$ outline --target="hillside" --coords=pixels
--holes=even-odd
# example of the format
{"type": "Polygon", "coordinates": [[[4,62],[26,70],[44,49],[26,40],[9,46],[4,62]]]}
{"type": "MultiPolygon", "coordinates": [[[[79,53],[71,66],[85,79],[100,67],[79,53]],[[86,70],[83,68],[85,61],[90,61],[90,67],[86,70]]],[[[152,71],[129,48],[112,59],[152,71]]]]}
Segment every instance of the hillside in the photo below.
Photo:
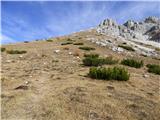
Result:
{"type": "Polygon", "coordinates": [[[152,41],[146,42],[135,40],[131,40],[124,38],[97,32],[97,28],[88,30],[75,33],[70,35],[43,40],[28,42],[4,45],[1,46],[6,49],[1,54],[2,67],[1,74],[1,89],[2,87],[1,100],[2,105],[1,114],[3,120],[159,120],[160,118],[159,80],[160,75],[148,72],[147,64],[160,64],[160,51],[158,45],[160,44],[152,41]],[[107,68],[109,67],[120,66],[128,70],[130,77],[128,81],[106,80],[99,80],[93,79],[87,76],[89,72],[90,67],[83,65],[84,54],[88,54],[91,53],[96,53],[103,57],[107,57],[111,56],[120,62],[112,65],[102,65],[107,68]],[[144,64],[142,68],[137,68],[126,66],[121,64],[120,61],[127,58],[132,58],[138,60],[143,60],[144,64]],[[16,54],[8,52],[10,50],[27,51],[22,54],[16,54]],[[89,51],[80,49],[78,48],[84,46],[95,48],[95,50],[91,50],[89,51]],[[135,50],[130,51],[123,48],[122,46],[128,46],[135,50]],[[74,43],[84,43],[78,46],[74,43]]]}

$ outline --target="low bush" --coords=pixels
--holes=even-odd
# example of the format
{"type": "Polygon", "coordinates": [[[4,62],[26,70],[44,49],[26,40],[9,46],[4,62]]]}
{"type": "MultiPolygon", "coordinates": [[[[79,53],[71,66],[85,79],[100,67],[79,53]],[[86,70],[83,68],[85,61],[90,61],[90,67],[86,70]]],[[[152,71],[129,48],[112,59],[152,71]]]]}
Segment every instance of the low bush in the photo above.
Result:
{"type": "Polygon", "coordinates": [[[123,68],[119,67],[110,68],[106,68],[100,67],[102,68],[91,67],[93,68],[90,68],[88,76],[95,79],[111,80],[113,80],[125,81],[129,80],[130,75],[129,75],[128,71],[123,68]]]}
{"type": "Polygon", "coordinates": [[[68,38],[67,41],[74,41],[70,38],[68,38]]]}
{"type": "Polygon", "coordinates": [[[120,47],[129,51],[135,51],[132,47],[124,45],[118,45],[118,47],[120,47]]]}
{"type": "Polygon", "coordinates": [[[86,50],[86,51],[95,50],[95,48],[86,46],[82,47],[79,47],[79,49],[86,50]]]}
{"type": "Polygon", "coordinates": [[[83,60],[83,64],[86,66],[98,66],[106,64],[115,64],[119,61],[116,60],[112,60],[114,59],[111,57],[103,58],[99,58],[99,55],[97,54],[85,54],[84,56],[85,58],[83,60]]]}
{"type": "Polygon", "coordinates": [[[28,52],[24,50],[21,50],[23,51],[18,50],[8,50],[7,53],[10,54],[23,54],[28,52]]]}
{"type": "Polygon", "coordinates": [[[153,73],[160,75],[160,65],[152,64],[147,64],[148,70],[148,72],[153,73]]]}
{"type": "Polygon", "coordinates": [[[160,51],[160,48],[155,48],[156,51],[160,51]]]}
{"type": "Polygon", "coordinates": [[[84,43],[75,43],[72,45],[84,45],[84,43]]]}
{"type": "Polygon", "coordinates": [[[98,58],[99,56],[99,54],[93,53],[89,54],[84,54],[84,58],[85,57],[98,58]]]}
{"type": "Polygon", "coordinates": [[[65,42],[63,43],[60,44],[63,45],[74,44],[71,42],[65,42]]]}
{"type": "Polygon", "coordinates": [[[121,62],[121,64],[126,65],[131,67],[140,68],[143,66],[143,61],[141,61],[143,60],[139,61],[132,59],[123,59],[121,62]]]}
{"type": "Polygon", "coordinates": [[[45,41],[49,42],[53,42],[53,40],[49,39],[45,41]]]}
{"type": "Polygon", "coordinates": [[[24,41],[24,43],[29,43],[29,41],[24,41]]]}
{"type": "Polygon", "coordinates": [[[1,52],[3,52],[7,49],[3,47],[2,47],[1,50],[1,52]]]}

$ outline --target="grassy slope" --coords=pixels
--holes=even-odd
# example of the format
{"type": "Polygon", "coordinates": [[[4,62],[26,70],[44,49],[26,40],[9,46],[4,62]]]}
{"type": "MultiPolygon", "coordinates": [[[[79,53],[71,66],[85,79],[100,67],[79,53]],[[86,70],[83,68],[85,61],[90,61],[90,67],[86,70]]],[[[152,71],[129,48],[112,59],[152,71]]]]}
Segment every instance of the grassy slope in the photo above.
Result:
{"type": "MultiPolygon", "coordinates": [[[[28,52],[22,55],[24,57],[19,57],[20,55],[10,55],[2,52],[2,77],[1,81],[2,87],[2,118],[8,120],[10,119],[15,120],[19,119],[28,120],[32,119],[41,120],[48,120],[52,119],[59,120],[93,120],[97,119],[104,120],[108,119],[111,120],[138,120],[142,119],[149,120],[155,119],[159,120],[160,116],[158,111],[160,106],[158,98],[159,84],[159,76],[145,72],[147,71],[146,66],[138,69],[125,66],[131,74],[130,80],[125,82],[93,80],[84,76],[88,73],[89,67],[81,66],[83,55],[87,51],[79,50],[77,45],[71,45],[61,46],[60,44],[65,41],[66,37],[61,37],[61,38],[52,42],[40,41],[28,43],[20,43],[12,45],[5,45],[6,49],[16,49],[25,50],[28,52]],[[29,81],[28,90],[15,90],[15,88],[21,85],[25,85],[25,81],[29,81]],[[80,59],[68,54],[70,52],[78,52],[80,55],[80,59]],[[59,54],[54,53],[55,49],[61,49],[59,54]],[[143,74],[147,74],[150,76],[144,79],[143,74]],[[68,47],[70,50],[64,50],[64,47],[68,47]],[[53,60],[58,60],[58,62],[54,62],[53,60]]],[[[104,56],[109,56],[111,55],[115,58],[122,59],[126,56],[122,54],[116,54],[108,49],[99,47],[86,41],[86,36],[91,33],[79,33],[74,38],[78,42],[84,42],[85,45],[97,48],[94,51],[104,56]]],[[[150,63],[154,63],[158,64],[159,61],[143,57],[145,64],[150,63]]],[[[90,34],[95,37],[104,37],[102,36],[97,36],[92,33],[90,34]]],[[[109,65],[105,67],[111,66],[109,65]]]]}

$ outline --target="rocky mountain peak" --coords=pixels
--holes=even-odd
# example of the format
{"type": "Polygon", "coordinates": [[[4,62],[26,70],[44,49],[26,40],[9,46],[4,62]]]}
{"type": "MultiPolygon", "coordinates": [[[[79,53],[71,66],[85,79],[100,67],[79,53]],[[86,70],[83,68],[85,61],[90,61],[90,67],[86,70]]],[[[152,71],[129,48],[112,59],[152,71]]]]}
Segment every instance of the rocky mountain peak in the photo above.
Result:
{"type": "Polygon", "coordinates": [[[153,23],[160,24],[160,19],[158,17],[150,16],[143,21],[146,23],[153,23]]]}
{"type": "Polygon", "coordinates": [[[121,25],[118,25],[114,20],[110,19],[106,19],[100,23],[99,27],[97,28],[97,32],[102,34],[106,34],[111,35],[115,37],[122,37],[128,40],[134,39],[141,40],[149,40],[157,42],[160,42],[160,38],[159,34],[160,28],[160,19],[156,17],[151,17],[151,16],[145,19],[145,20],[141,22],[137,22],[132,20],[128,20],[128,21],[121,25]]]}
{"type": "Polygon", "coordinates": [[[117,26],[117,23],[111,19],[108,18],[106,19],[105,20],[101,22],[100,26],[117,26]]]}

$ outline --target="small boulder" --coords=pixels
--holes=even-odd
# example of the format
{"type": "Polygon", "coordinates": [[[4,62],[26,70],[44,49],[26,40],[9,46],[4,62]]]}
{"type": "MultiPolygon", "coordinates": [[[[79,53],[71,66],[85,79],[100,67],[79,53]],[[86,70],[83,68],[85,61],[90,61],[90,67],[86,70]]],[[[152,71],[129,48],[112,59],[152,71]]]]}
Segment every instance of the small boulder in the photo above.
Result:
{"type": "Polygon", "coordinates": [[[59,53],[61,51],[59,50],[54,50],[54,53],[59,53]]]}

